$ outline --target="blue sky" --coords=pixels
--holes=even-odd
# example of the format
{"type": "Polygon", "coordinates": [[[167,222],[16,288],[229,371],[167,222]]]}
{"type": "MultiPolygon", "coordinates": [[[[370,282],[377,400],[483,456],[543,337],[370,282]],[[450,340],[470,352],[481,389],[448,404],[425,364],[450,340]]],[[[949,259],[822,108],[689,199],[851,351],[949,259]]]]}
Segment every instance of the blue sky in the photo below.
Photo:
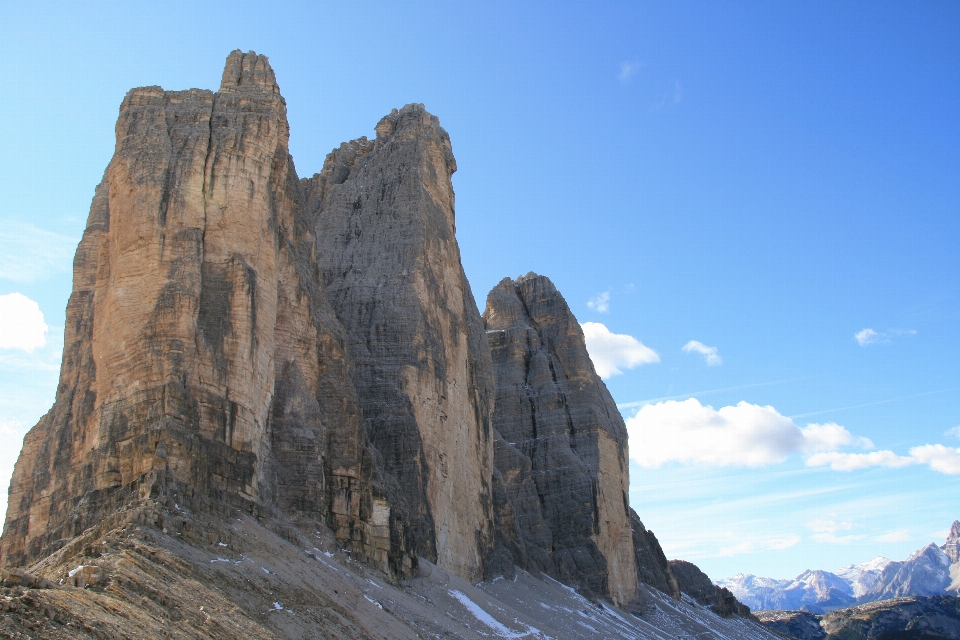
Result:
{"type": "Polygon", "coordinates": [[[465,269],[479,302],[499,279],[534,271],[552,277],[591,336],[590,348],[631,428],[631,502],[671,556],[694,560],[714,579],[739,571],[788,578],[807,568],[833,569],[882,554],[895,560],[942,536],[960,513],[960,29],[960,5],[951,2],[605,3],[428,2],[192,3],[173,1],[146,6],[126,2],[2,3],[0,12],[0,295],[18,293],[38,304],[48,329],[43,347],[0,347],[0,477],[5,486],[23,434],[53,403],[73,254],[96,185],[111,156],[117,108],[129,87],[158,84],[168,89],[217,88],[226,53],[239,48],[269,55],[290,110],[291,148],[300,176],[318,172],[326,153],[343,141],[372,134],[378,118],[408,102],[423,102],[450,133],[459,169],[455,176],[458,235],[465,269]]]}

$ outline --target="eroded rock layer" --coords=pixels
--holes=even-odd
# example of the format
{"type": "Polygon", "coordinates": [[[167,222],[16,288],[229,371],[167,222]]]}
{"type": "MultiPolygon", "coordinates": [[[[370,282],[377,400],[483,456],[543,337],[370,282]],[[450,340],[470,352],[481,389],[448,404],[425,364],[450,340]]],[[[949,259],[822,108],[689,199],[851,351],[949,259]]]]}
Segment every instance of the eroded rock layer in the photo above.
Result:
{"type": "Polygon", "coordinates": [[[456,239],[451,176],[456,169],[448,135],[422,105],[408,105],[380,120],[375,140],[360,139],[343,145],[328,156],[321,173],[303,182],[310,214],[316,221],[317,255],[323,285],[348,334],[348,350],[355,364],[354,377],[380,488],[388,496],[395,525],[391,533],[396,544],[468,579],[480,579],[484,573],[484,559],[492,545],[493,385],[489,353],[480,316],[460,262],[456,239]]]}
{"type": "Polygon", "coordinates": [[[376,564],[385,565],[389,534],[373,520],[374,502],[364,470],[365,443],[344,335],[317,282],[312,233],[303,214],[301,190],[288,149],[286,107],[266,57],[237,51],[229,55],[219,91],[167,91],[153,86],[130,91],[121,105],[115,154],[96,193],[74,264],[74,286],[67,310],[63,364],[54,408],[28,434],[12,480],[0,562],[16,566],[43,556],[105,517],[140,499],[169,493],[181,504],[223,510],[236,507],[258,512],[276,505],[292,520],[332,523],[343,543],[376,564]]]}
{"type": "Polygon", "coordinates": [[[518,566],[547,573],[564,581],[576,583],[587,593],[611,597],[615,603],[626,603],[636,595],[638,576],[627,494],[629,484],[626,428],[613,400],[594,368],[586,349],[582,330],[560,293],[548,278],[531,273],[516,280],[504,279],[489,293],[483,318],[492,355],[497,384],[494,426],[498,435],[495,448],[496,482],[503,485],[494,492],[504,497],[497,503],[499,547],[507,549],[518,566]]]}

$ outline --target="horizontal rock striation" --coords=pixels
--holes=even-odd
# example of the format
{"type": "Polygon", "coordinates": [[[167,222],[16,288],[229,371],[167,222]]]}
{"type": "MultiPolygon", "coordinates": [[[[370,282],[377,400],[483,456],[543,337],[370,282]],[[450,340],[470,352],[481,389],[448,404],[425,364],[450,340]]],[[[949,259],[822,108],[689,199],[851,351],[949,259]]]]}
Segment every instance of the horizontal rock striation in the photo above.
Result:
{"type": "Polygon", "coordinates": [[[360,139],[343,145],[329,155],[320,174],[303,182],[310,217],[316,220],[317,257],[322,283],[348,335],[348,350],[355,365],[353,380],[360,397],[365,429],[371,443],[375,472],[396,518],[391,539],[412,556],[421,556],[473,581],[481,579],[492,540],[493,382],[489,353],[478,309],[463,271],[455,235],[454,196],[450,177],[456,169],[448,135],[422,105],[408,105],[380,120],[375,140],[360,139]]]}
{"type": "Polygon", "coordinates": [[[507,550],[517,565],[578,584],[587,593],[611,597],[615,603],[626,603],[636,596],[638,575],[628,502],[627,435],[625,425],[606,387],[593,370],[581,329],[565,301],[548,278],[531,273],[516,280],[504,279],[489,293],[483,317],[497,381],[494,427],[498,435],[495,448],[499,548],[507,550]]]}
{"type": "MultiPolygon", "coordinates": [[[[590,361],[580,326],[550,279],[533,274],[500,283],[489,293],[482,318],[460,263],[451,175],[457,170],[448,135],[421,104],[395,110],[376,124],[376,138],[348,141],[329,154],[320,173],[300,181],[289,153],[286,107],[266,56],[236,51],[228,56],[219,91],[142,88],[130,90],[119,109],[115,153],[94,196],[87,225],[75,257],[73,289],[66,312],[63,363],[54,406],[27,435],[13,475],[0,551],[0,566],[51,566],[123,538],[156,536],[196,549],[230,546],[240,509],[301,550],[308,534],[395,578],[415,578],[421,558],[470,583],[525,568],[576,585],[584,595],[624,605],[639,602],[641,581],[676,598],[701,589],[701,574],[668,563],[658,542],[628,505],[627,433],[621,415],[590,361]]],[[[113,559],[70,576],[77,588],[109,585],[113,559]]],[[[712,591],[707,601],[724,614],[741,610],[712,591]]]]}
{"type": "Polygon", "coordinates": [[[386,558],[374,539],[379,530],[370,523],[374,508],[364,464],[366,449],[343,331],[315,278],[314,239],[303,215],[303,198],[288,149],[286,107],[266,57],[235,51],[228,57],[219,91],[166,91],[153,86],[129,91],[120,108],[115,154],[96,193],[74,264],[74,287],[67,309],[63,364],[54,408],[28,434],[13,476],[0,556],[3,565],[23,564],[43,556],[108,515],[142,499],[170,494],[181,504],[212,509],[271,510],[274,505],[293,520],[333,523],[344,544],[380,563],[386,558]]]}

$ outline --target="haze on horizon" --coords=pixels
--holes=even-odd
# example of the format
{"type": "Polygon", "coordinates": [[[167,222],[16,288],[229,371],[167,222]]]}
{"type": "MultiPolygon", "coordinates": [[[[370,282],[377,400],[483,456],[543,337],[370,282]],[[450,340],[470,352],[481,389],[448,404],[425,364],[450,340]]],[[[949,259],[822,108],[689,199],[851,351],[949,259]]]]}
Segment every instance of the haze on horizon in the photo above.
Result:
{"type": "Polygon", "coordinates": [[[281,3],[268,10],[255,3],[191,5],[177,1],[134,10],[115,2],[6,4],[0,7],[0,50],[5,58],[0,137],[0,484],[6,487],[23,435],[53,403],[72,261],[96,184],[112,153],[117,109],[127,89],[145,85],[216,88],[224,56],[236,47],[269,55],[290,110],[291,149],[301,176],[319,171],[326,153],[343,141],[368,135],[382,115],[409,102],[423,102],[450,133],[455,153],[458,237],[465,269],[479,304],[500,278],[535,271],[553,279],[584,327],[592,357],[624,414],[631,435],[631,503],[671,557],[695,561],[713,580],[741,572],[787,579],[810,567],[831,570],[882,555],[898,561],[931,541],[940,544],[960,509],[960,137],[960,8],[950,3],[748,3],[735,7],[689,2],[610,3],[601,8],[564,3],[281,3]]]}

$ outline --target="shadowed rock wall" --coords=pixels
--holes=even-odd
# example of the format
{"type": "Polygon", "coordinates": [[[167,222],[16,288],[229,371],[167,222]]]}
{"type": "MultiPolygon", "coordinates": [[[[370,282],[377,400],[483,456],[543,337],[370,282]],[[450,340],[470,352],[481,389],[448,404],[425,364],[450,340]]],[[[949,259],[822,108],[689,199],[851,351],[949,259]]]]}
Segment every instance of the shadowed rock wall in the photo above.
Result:
{"type": "Polygon", "coordinates": [[[393,543],[415,555],[422,556],[467,579],[479,580],[484,573],[484,560],[492,546],[493,384],[489,353],[477,307],[461,265],[455,234],[454,197],[450,178],[456,167],[448,135],[422,105],[408,105],[379,121],[376,140],[359,139],[342,145],[328,156],[321,173],[303,182],[310,214],[316,219],[317,255],[323,285],[348,334],[348,350],[356,366],[353,379],[359,394],[366,432],[372,445],[374,470],[391,508],[393,543]]]}
{"type": "Polygon", "coordinates": [[[580,326],[550,279],[532,273],[516,280],[504,279],[489,294],[483,316],[497,380],[497,389],[494,425],[498,435],[495,448],[496,482],[495,496],[504,496],[497,504],[499,548],[508,550],[517,565],[578,584],[588,593],[610,597],[620,605],[636,597],[638,577],[628,503],[627,435],[625,425],[610,395],[591,363],[580,326]]]}

